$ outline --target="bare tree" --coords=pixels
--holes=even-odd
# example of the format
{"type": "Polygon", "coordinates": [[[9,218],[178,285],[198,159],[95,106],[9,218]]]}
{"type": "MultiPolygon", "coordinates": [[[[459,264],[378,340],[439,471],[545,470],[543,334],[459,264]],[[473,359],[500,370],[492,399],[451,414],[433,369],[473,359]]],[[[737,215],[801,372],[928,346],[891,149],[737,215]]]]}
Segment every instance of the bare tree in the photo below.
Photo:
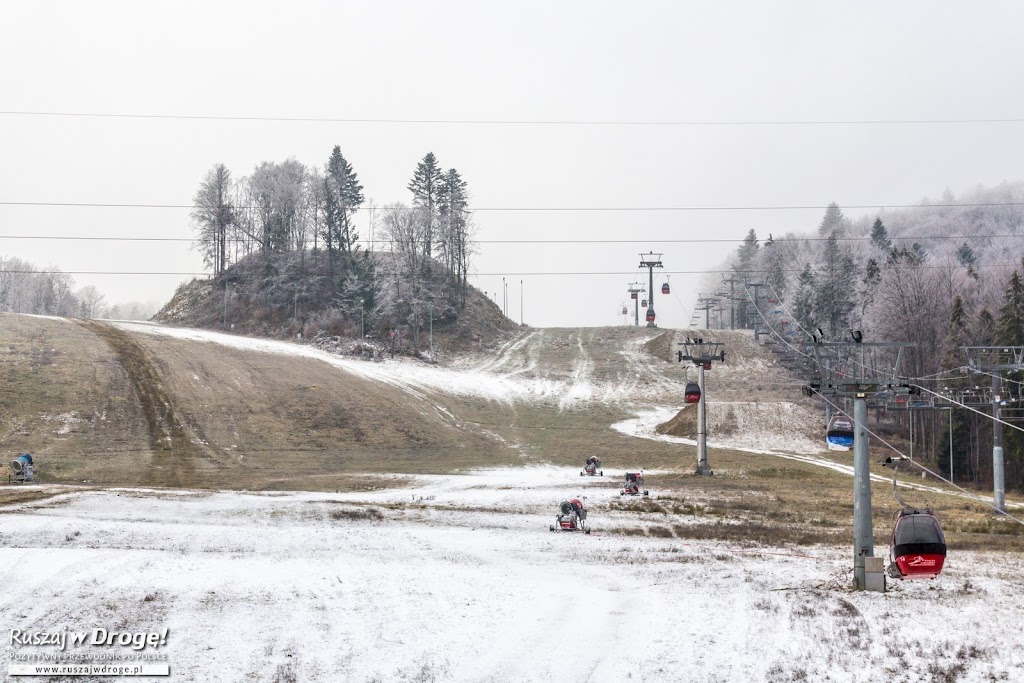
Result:
{"type": "Polygon", "coordinates": [[[232,191],[231,173],[224,164],[216,164],[205,176],[193,199],[192,220],[197,230],[199,239],[199,248],[207,265],[213,268],[215,276],[219,276],[226,269],[228,258],[227,244],[229,227],[234,223],[234,210],[231,203],[232,191]]]}

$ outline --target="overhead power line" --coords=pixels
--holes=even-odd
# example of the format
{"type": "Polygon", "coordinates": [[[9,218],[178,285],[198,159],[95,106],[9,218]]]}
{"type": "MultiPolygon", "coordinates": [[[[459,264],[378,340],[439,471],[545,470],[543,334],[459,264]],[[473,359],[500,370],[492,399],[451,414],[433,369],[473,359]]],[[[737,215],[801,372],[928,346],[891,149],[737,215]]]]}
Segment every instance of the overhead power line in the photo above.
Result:
{"type": "Polygon", "coordinates": [[[742,120],[679,120],[663,119],[633,120],[499,119],[394,118],[386,117],[319,117],[189,114],[63,111],[43,111],[12,110],[0,112],[4,116],[115,119],[250,122],[300,123],[457,125],[490,126],[591,126],[670,127],[711,127],[842,126],[970,125],[1015,124],[1024,123],[1024,118],[930,118],[848,119],[826,120],[822,119],[742,120]]]}
{"type": "MultiPolygon", "coordinates": [[[[720,211],[785,211],[808,210],[823,211],[829,207],[816,204],[792,204],[788,205],[702,205],[674,206],[670,205],[656,206],[579,206],[541,207],[483,206],[467,208],[466,212],[679,212],[720,211]]],[[[0,201],[0,206],[108,208],[166,209],[193,209],[193,204],[118,202],[62,202],[40,201],[0,201]]],[[[975,202],[967,203],[893,204],[889,203],[861,204],[844,204],[841,208],[861,210],[948,208],[962,207],[966,208],[989,207],[1024,207],[1024,202],[975,202]]],[[[390,208],[384,204],[359,207],[363,210],[384,210],[390,208]]],[[[234,206],[233,209],[256,209],[261,207],[249,206],[234,206]]]]}
{"type": "MultiPolygon", "coordinates": [[[[0,268],[0,273],[45,275],[50,274],[91,275],[177,275],[203,277],[214,275],[209,272],[120,271],[89,271],[4,269],[0,268]]],[[[633,277],[636,273],[629,271],[558,271],[536,272],[518,272],[500,271],[502,272],[469,273],[469,277],[502,277],[583,276],[600,276],[633,277]]],[[[708,270],[693,270],[663,271],[661,275],[683,275],[728,274],[735,273],[735,271],[726,269],[710,269],[708,270]]],[[[988,264],[987,267],[999,267],[1018,268],[1020,263],[1011,263],[1007,264],[988,264]]],[[[918,269],[931,269],[952,267],[947,265],[917,265],[918,269]]],[[[749,274],[765,274],[768,270],[759,269],[743,271],[749,274]]],[[[782,269],[781,272],[798,273],[804,270],[799,268],[782,269]]],[[[965,269],[968,266],[951,266],[965,269]]]]}
{"type": "MultiPolygon", "coordinates": [[[[640,238],[636,239],[513,239],[473,240],[477,244],[500,244],[504,245],[523,244],[691,244],[716,243],[742,243],[746,240],[742,238],[697,238],[675,239],[640,238]]],[[[181,237],[90,236],[56,235],[24,235],[2,234],[0,239],[74,241],[172,242],[197,243],[215,242],[218,240],[181,237]]],[[[890,240],[910,241],[915,240],[967,240],[1009,238],[1020,238],[1023,234],[976,234],[929,236],[889,236],[890,240]]],[[[795,237],[773,239],[773,243],[816,242],[830,241],[828,237],[795,237]]],[[[856,242],[870,241],[870,236],[836,238],[837,241],[856,242]]],[[[225,242],[232,243],[254,242],[252,239],[238,238],[228,238],[225,242]]],[[[397,241],[377,238],[372,242],[382,244],[390,244],[397,241]]],[[[360,242],[370,242],[365,239],[360,242]]]]}

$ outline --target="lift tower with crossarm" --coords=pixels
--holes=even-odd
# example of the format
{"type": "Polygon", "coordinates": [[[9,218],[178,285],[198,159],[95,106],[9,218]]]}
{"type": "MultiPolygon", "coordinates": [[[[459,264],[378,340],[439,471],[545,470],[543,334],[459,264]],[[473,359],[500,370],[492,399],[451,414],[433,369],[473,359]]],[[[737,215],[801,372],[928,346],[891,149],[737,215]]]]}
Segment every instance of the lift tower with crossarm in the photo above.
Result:
{"type": "Polygon", "coordinates": [[[685,342],[678,343],[685,349],[677,351],[678,362],[691,361],[698,369],[698,383],[700,391],[700,397],[698,403],[698,429],[697,433],[698,461],[696,467],[696,473],[702,476],[709,476],[714,475],[708,464],[706,434],[707,430],[706,415],[705,371],[711,369],[713,362],[725,362],[725,353],[721,343],[707,340],[701,338],[693,339],[687,338],[685,342]]]}
{"type": "Polygon", "coordinates": [[[661,260],[662,254],[656,254],[650,252],[647,254],[640,254],[640,268],[648,268],[649,272],[649,285],[648,290],[650,293],[648,300],[648,308],[646,314],[647,327],[656,327],[655,322],[654,298],[653,269],[663,267],[661,260]]]}
{"type": "Polygon", "coordinates": [[[808,385],[803,387],[803,393],[808,396],[819,395],[827,400],[831,397],[846,397],[854,399],[854,589],[885,591],[883,564],[873,560],[872,565],[878,564],[878,571],[866,571],[866,558],[874,558],[869,457],[869,440],[867,426],[867,398],[917,393],[921,391],[896,377],[903,349],[914,345],[907,343],[865,343],[860,330],[851,331],[853,342],[825,342],[819,329],[812,346],[817,368],[808,385]],[[888,349],[895,352],[895,359],[891,366],[891,375],[884,376],[865,366],[865,349],[875,350],[888,349]]]}

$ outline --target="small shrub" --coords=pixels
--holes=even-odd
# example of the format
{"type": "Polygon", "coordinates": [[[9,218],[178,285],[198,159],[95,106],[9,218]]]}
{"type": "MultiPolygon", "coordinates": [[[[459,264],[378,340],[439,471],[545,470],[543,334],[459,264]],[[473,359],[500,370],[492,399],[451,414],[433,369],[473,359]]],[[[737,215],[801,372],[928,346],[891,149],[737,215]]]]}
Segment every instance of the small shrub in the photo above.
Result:
{"type": "Polygon", "coordinates": [[[378,508],[343,508],[330,511],[330,518],[337,520],[345,519],[357,521],[360,520],[366,520],[377,521],[383,519],[383,513],[378,508]]]}

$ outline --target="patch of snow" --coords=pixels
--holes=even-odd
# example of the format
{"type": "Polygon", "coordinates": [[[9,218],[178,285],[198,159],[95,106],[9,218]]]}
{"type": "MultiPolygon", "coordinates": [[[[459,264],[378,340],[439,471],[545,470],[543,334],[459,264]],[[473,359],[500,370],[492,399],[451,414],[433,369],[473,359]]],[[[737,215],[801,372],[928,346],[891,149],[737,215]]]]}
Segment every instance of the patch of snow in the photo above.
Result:
{"type": "MultiPolygon", "coordinates": [[[[927,681],[958,666],[960,681],[1013,680],[1024,665],[1024,645],[1014,627],[1024,616],[1016,556],[952,550],[941,578],[930,582],[894,584],[888,594],[848,592],[850,556],[848,547],[785,548],[604,534],[601,527],[637,524],[636,518],[608,508],[613,482],[581,477],[572,468],[534,467],[417,478],[417,489],[343,494],[144,491],[129,489],[65,493],[61,499],[4,507],[0,537],[0,583],[17,589],[0,592],[4,627],[28,630],[169,629],[167,652],[175,679],[200,681],[275,680],[324,681],[565,681],[794,680],[874,681],[899,670],[901,681],[927,681]],[[580,491],[589,494],[591,536],[548,532],[558,502],[580,491]]],[[[0,656],[0,668],[9,664],[15,648],[7,647],[0,656]]]]}

